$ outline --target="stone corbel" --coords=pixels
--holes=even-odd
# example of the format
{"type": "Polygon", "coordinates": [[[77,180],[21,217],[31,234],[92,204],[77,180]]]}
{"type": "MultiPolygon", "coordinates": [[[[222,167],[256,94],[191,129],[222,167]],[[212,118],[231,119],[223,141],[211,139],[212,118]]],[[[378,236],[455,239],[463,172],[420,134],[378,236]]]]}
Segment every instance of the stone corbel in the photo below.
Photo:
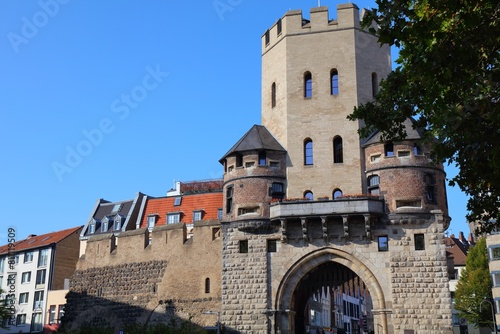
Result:
{"type": "Polygon", "coordinates": [[[287,223],[286,219],[282,219],[280,220],[281,224],[281,241],[282,243],[286,243],[287,241],[287,223]]]}
{"type": "Polygon", "coordinates": [[[302,236],[303,240],[307,242],[307,233],[308,235],[307,226],[307,219],[304,217],[301,218],[302,236]]]}
{"type": "Polygon", "coordinates": [[[348,220],[348,216],[344,215],[342,217],[343,223],[344,237],[347,238],[349,237],[349,229],[348,220]]]}
{"type": "Polygon", "coordinates": [[[367,239],[371,239],[371,219],[370,215],[364,215],[365,227],[365,232],[367,239]]]}
{"type": "Polygon", "coordinates": [[[321,218],[322,226],[323,238],[325,242],[325,244],[328,240],[328,233],[327,222],[327,218],[328,217],[324,216],[319,217],[321,218]]]}

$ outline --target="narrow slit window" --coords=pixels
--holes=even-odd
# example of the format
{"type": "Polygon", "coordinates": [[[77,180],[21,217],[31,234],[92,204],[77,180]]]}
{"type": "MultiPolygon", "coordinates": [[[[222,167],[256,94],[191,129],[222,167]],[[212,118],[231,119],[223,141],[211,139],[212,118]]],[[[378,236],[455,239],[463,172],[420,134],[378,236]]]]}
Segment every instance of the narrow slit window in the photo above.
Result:
{"type": "Polygon", "coordinates": [[[210,282],[210,278],[206,278],[205,281],[205,292],[206,294],[210,293],[210,287],[211,289],[210,282]]]}
{"type": "Polygon", "coordinates": [[[343,163],[343,142],[341,137],[340,136],[336,136],[334,139],[333,143],[334,149],[334,163],[343,163]]]}
{"type": "Polygon", "coordinates": [[[271,87],[271,106],[273,109],[276,105],[276,83],[273,83],[271,87]]]}
{"type": "Polygon", "coordinates": [[[310,139],[306,139],[304,142],[304,165],[313,165],[313,141],[310,139]]]}
{"type": "Polygon", "coordinates": [[[339,79],[338,72],[336,69],[332,69],[330,74],[331,78],[331,95],[338,95],[339,93],[339,79]]]}
{"type": "Polygon", "coordinates": [[[307,98],[312,98],[313,91],[312,82],[312,75],[310,72],[306,72],[304,75],[304,97],[307,98]]]}

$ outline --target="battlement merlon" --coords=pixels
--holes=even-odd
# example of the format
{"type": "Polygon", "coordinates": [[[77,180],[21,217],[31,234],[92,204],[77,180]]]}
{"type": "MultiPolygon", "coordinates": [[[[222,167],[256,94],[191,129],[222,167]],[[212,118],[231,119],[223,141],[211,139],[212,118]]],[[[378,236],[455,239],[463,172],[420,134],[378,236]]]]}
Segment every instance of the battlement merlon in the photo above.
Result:
{"type": "Polygon", "coordinates": [[[337,6],[337,20],[329,20],[329,11],[327,6],[315,7],[310,10],[310,20],[303,18],[301,10],[290,10],[268,30],[262,35],[262,52],[263,54],[271,47],[278,43],[285,36],[290,35],[319,32],[326,31],[343,30],[351,28],[361,29],[361,22],[359,12],[359,8],[355,4],[349,3],[345,4],[341,4],[337,6]]]}

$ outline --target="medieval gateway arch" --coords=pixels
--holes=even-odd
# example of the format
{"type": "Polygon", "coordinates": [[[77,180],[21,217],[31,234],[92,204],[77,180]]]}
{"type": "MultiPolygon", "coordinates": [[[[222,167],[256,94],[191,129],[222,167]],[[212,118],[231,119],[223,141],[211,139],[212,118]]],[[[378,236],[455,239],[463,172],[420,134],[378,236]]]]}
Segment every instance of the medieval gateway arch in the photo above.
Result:
{"type": "MultiPolygon", "coordinates": [[[[387,311],[383,291],[380,285],[368,267],[351,255],[333,247],[324,247],[310,253],[302,258],[287,272],[278,289],[276,299],[276,310],[285,310],[285,312],[276,312],[276,332],[292,332],[299,333],[304,331],[301,326],[310,321],[302,316],[306,305],[298,300],[302,290],[306,290],[306,298],[310,292],[332,293],[336,290],[347,295],[351,293],[357,296],[353,299],[363,302],[362,298],[371,298],[372,308],[370,308],[373,318],[365,318],[365,323],[359,327],[360,332],[363,328],[367,331],[372,328],[387,328],[387,311]],[[300,284],[304,277],[322,266],[327,266],[315,282],[303,281],[305,285],[313,289],[308,289],[300,284]],[[353,287],[353,292],[348,288],[341,291],[338,287],[345,287],[347,282],[356,277],[360,279],[353,287]],[[352,278],[349,273],[359,274],[352,278]]],[[[330,306],[334,304],[334,309],[329,308],[329,312],[335,314],[342,314],[340,305],[335,305],[335,301],[329,300],[330,306]]],[[[337,320],[337,325],[343,319],[332,319],[330,314],[330,328],[337,320]]],[[[341,294],[337,300],[343,300],[341,294]]]]}
{"type": "Polygon", "coordinates": [[[361,28],[359,7],[351,3],[338,6],[336,14],[330,14],[327,7],[312,8],[308,19],[299,11],[289,11],[265,32],[262,38],[262,125],[255,125],[219,160],[224,167],[222,234],[222,294],[221,321],[234,333],[274,333],[289,334],[312,333],[379,333],[384,334],[451,333],[451,310],[446,255],[442,236],[449,223],[443,166],[431,163],[429,146],[422,141],[422,130],[413,128],[412,119],[405,121],[408,137],[401,142],[382,142],[377,132],[366,138],[360,138],[357,131],[362,124],[345,119],[355,106],[373,99],[379,83],[391,70],[390,50],[361,28]]]}

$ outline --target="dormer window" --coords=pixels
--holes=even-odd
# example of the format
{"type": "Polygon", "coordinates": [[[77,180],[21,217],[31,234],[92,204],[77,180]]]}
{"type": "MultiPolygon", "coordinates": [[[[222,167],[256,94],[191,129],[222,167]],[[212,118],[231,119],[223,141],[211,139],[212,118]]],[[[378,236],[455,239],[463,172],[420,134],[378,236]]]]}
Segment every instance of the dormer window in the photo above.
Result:
{"type": "Polygon", "coordinates": [[[107,216],[103,218],[101,228],[101,232],[105,232],[107,231],[109,227],[109,223],[110,221],[113,222],[112,218],[111,218],[108,216],[107,216]]]}
{"type": "Polygon", "coordinates": [[[122,224],[124,217],[121,215],[117,214],[114,219],[114,230],[120,230],[122,226],[122,224]]]}
{"type": "Polygon", "coordinates": [[[157,217],[157,215],[150,215],[148,217],[148,221],[147,226],[148,230],[152,231],[156,223],[157,217]]]}
{"type": "Polygon", "coordinates": [[[100,220],[96,219],[92,219],[92,220],[89,224],[89,230],[88,228],[89,234],[94,234],[98,228],[99,226],[100,220]]]}
{"type": "Polygon", "coordinates": [[[193,222],[202,220],[203,210],[196,210],[194,211],[193,212],[193,222]]]}
{"type": "Polygon", "coordinates": [[[167,216],[167,224],[172,224],[179,223],[180,221],[180,213],[168,213],[167,216]]]}

